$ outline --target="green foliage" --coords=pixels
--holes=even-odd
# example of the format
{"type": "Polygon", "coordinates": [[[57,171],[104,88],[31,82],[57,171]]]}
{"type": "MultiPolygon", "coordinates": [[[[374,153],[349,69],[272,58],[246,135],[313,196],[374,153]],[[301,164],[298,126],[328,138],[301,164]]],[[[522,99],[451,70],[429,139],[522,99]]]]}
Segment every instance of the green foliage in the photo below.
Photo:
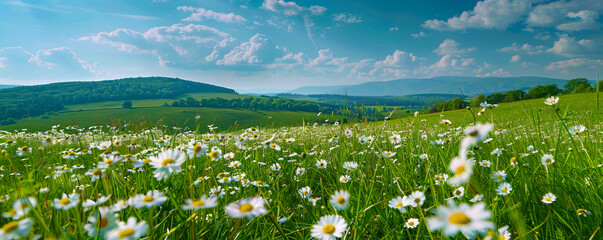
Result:
{"type": "Polygon", "coordinates": [[[589,84],[587,79],[585,78],[576,78],[568,81],[564,86],[564,90],[568,93],[570,93],[574,92],[575,88],[579,86],[583,89],[585,87],[584,85],[586,85],[590,88],[590,84],[589,84]],[[582,85],[584,86],[580,86],[582,85]]]}
{"type": "Polygon", "coordinates": [[[131,101],[124,101],[122,105],[123,108],[132,108],[133,105],[131,101]]]}
{"type": "Polygon", "coordinates": [[[206,84],[174,78],[156,77],[141,77],[137,78],[129,78],[114,80],[91,82],[72,82],[56,83],[44,85],[26,86],[7,89],[0,89],[0,119],[13,118],[20,119],[24,117],[38,116],[50,111],[56,111],[64,109],[65,104],[66,105],[106,101],[169,98],[187,93],[211,92],[220,93],[235,93],[234,90],[206,84]]]}

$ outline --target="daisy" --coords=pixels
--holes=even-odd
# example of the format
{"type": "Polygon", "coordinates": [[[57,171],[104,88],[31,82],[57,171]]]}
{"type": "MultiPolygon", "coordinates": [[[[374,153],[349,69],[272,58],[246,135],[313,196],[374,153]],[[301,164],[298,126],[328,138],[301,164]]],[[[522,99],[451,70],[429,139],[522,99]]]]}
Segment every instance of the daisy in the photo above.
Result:
{"type": "Polygon", "coordinates": [[[416,228],[418,226],[419,222],[419,220],[415,218],[411,218],[407,220],[405,224],[405,227],[410,228],[416,228]]]}
{"type": "Polygon", "coordinates": [[[419,191],[414,191],[416,192],[412,192],[410,196],[408,197],[410,205],[413,207],[415,207],[422,206],[424,202],[425,198],[425,194],[423,192],[419,191]]]}
{"type": "Polygon", "coordinates": [[[91,181],[94,182],[99,179],[103,177],[106,177],[106,172],[104,172],[102,168],[99,168],[95,169],[89,169],[88,172],[85,173],[85,175],[91,176],[91,181]]]}
{"type": "Polygon", "coordinates": [[[399,196],[390,200],[388,206],[392,208],[398,209],[400,212],[404,213],[408,212],[407,211],[405,207],[411,203],[405,195],[405,197],[401,197],[399,196]]]}
{"type": "Polygon", "coordinates": [[[230,153],[224,154],[223,157],[225,160],[232,160],[235,156],[235,154],[231,152],[230,153]]]}
{"type": "Polygon", "coordinates": [[[582,125],[576,125],[578,126],[574,126],[570,128],[569,129],[569,133],[572,134],[579,134],[585,131],[587,129],[582,125]]]}
{"type": "Polygon", "coordinates": [[[511,185],[510,184],[505,182],[505,183],[500,184],[496,191],[498,195],[504,196],[510,193],[512,190],[513,189],[511,185]]]}
{"type": "Polygon", "coordinates": [[[555,162],[554,156],[550,154],[545,154],[541,157],[541,161],[543,165],[546,165],[544,166],[550,165],[555,162]]]}
{"type": "Polygon", "coordinates": [[[546,98],[544,103],[551,106],[557,104],[559,100],[559,97],[551,96],[553,97],[546,98]]]}
{"type": "Polygon", "coordinates": [[[148,191],[145,196],[145,194],[138,194],[128,200],[128,204],[136,208],[140,208],[144,207],[149,208],[163,204],[167,199],[167,197],[165,197],[163,193],[162,193],[157,190],[152,190],[154,191],[148,191]]]}
{"type": "Polygon", "coordinates": [[[465,130],[466,135],[467,135],[463,140],[461,144],[461,149],[467,149],[482,140],[486,137],[493,127],[493,125],[488,123],[489,124],[483,124],[479,123],[474,126],[467,127],[465,130]]]}
{"type": "Polygon", "coordinates": [[[195,201],[194,201],[190,199],[185,200],[186,205],[183,205],[182,208],[184,210],[195,210],[211,208],[215,207],[218,205],[217,201],[217,197],[206,197],[206,195],[203,195],[199,200],[195,201]]]}
{"type": "Polygon", "coordinates": [[[494,228],[494,224],[488,220],[493,214],[487,210],[485,204],[481,203],[477,203],[470,207],[467,203],[463,203],[457,207],[453,200],[449,200],[447,207],[440,205],[435,211],[435,216],[427,219],[428,226],[431,231],[435,230],[442,229],[445,235],[450,236],[454,236],[460,231],[470,238],[474,238],[477,233],[486,233],[490,229],[494,228]]]}
{"type": "Polygon", "coordinates": [[[195,144],[190,144],[185,150],[189,158],[198,158],[206,154],[207,150],[208,150],[208,146],[202,143],[193,143],[195,144]]]}
{"type": "Polygon", "coordinates": [[[392,144],[399,144],[401,142],[401,138],[400,135],[396,134],[395,134],[391,136],[390,135],[389,139],[392,144]]]}
{"type": "Polygon", "coordinates": [[[461,199],[463,197],[464,193],[464,187],[460,187],[456,189],[453,193],[454,197],[458,199],[461,199]]]}
{"type": "Polygon", "coordinates": [[[325,160],[321,159],[319,160],[317,160],[316,164],[315,164],[318,169],[325,169],[327,166],[327,162],[325,160]]]}
{"type": "Polygon", "coordinates": [[[304,187],[298,190],[298,192],[302,198],[308,198],[312,193],[312,192],[309,186],[305,186],[307,187],[304,187]]]}
{"type": "Polygon", "coordinates": [[[544,195],[541,201],[544,203],[549,204],[553,203],[556,199],[556,196],[555,195],[551,193],[548,193],[544,195]]]}
{"type": "Polygon", "coordinates": [[[63,193],[61,199],[55,199],[54,202],[54,207],[57,209],[67,210],[77,206],[80,200],[80,196],[76,193],[72,193],[71,195],[67,195],[66,193],[63,193]]]}
{"type": "Polygon", "coordinates": [[[498,238],[495,238],[494,234],[495,234],[493,230],[491,230],[489,231],[487,236],[483,239],[486,240],[492,240],[496,239],[501,240],[510,240],[511,238],[511,234],[508,230],[509,226],[505,226],[498,229],[498,238]]]}
{"type": "Polygon", "coordinates": [[[483,160],[481,161],[480,161],[479,165],[483,167],[488,167],[488,169],[491,165],[491,162],[488,160],[483,160]]]}
{"type": "Polygon", "coordinates": [[[239,161],[233,161],[229,163],[228,167],[233,168],[239,167],[241,164],[239,161]]]}
{"type": "Polygon", "coordinates": [[[145,235],[148,229],[148,225],[145,221],[137,222],[136,217],[129,217],[126,223],[122,222],[119,222],[117,227],[110,231],[105,235],[105,240],[131,240],[138,239],[145,235]]]}
{"type": "Polygon", "coordinates": [[[228,215],[233,218],[240,218],[247,217],[250,221],[255,217],[268,213],[264,205],[265,200],[261,197],[254,197],[242,199],[236,202],[231,203],[225,207],[225,210],[228,215]]]}
{"type": "Polygon", "coordinates": [[[280,165],[281,164],[276,163],[270,166],[271,170],[276,171],[280,171],[282,169],[280,165]]]}
{"type": "Polygon", "coordinates": [[[478,194],[474,196],[470,201],[470,202],[474,203],[479,202],[483,199],[484,195],[482,194],[478,194]]]}
{"type": "Polygon", "coordinates": [[[345,220],[342,216],[336,215],[328,215],[326,216],[322,216],[316,224],[312,226],[311,236],[317,239],[326,240],[332,240],[337,238],[341,238],[346,230],[347,224],[345,220]]]}
{"type": "Polygon", "coordinates": [[[440,123],[440,124],[445,125],[450,125],[451,123],[451,121],[447,119],[443,119],[440,123]]]}
{"type": "Polygon", "coordinates": [[[98,163],[98,168],[100,168],[104,169],[110,167],[108,166],[112,166],[121,161],[124,159],[121,155],[116,155],[110,154],[112,155],[108,155],[104,156],[104,160],[98,163]]]}
{"type": "Polygon", "coordinates": [[[321,199],[321,197],[317,197],[314,196],[310,197],[307,199],[314,205],[312,206],[316,206],[316,202],[321,199]]]}
{"type": "Polygon", "coordinates": [[[510,163],[512,166],[516,166],[518,164],[517,157],[513,157],[510,159],[510,163]]]}
{"type": "Polygon", "coordinates": [[[28,236],[33,225],[33,221],[28,218],[26,218],[21,220],[9,222],[0,228],[0,239],[20,239],[24,238],[28,236]]]}
{"type": "Polygon", "coordinates": [[[390,158],[396,155],[396,152],[387,151],[383,151],[385,152],[382,152],[382,156],[386,158],[390,158]]]}
{"type": "Polygon", "coordinates": [[[29,197],[25,198],[17,199],[13,204],[12,208],[7,212],[2,214],[3,217],[7,218],[11,218],[15,220],[19,219],[24,216],[27,215],[32,208],[37,206],[37,202],[36,198],[32,197],[29,197]]]}
{"type": "Polygon", "coordinates": [[[455,175],[447,180],[450,184],[456,185],[460,185],[465,183],[468,182],[472,174],[472,172],[473,162],[465,159],[463,158],[456,157],[451,161],[450,165],[450,169],[454,174],[455,175]]]}
{"type": "Polygon", "coordinates": [[[214,146],[208,154],[207,152],[207,156],[213,161],[216,161],[221,159],[222,157],[222,152],[218,147],[214,146]]]}
{"type": "Polygon", "coordinates": [[[24,146],[20,148],[17,148],[16,154],[19,156],[22,156],[29,153],[32,153],[32,148],[31,148],[27,146],[24,146]]]}
{"type": "Polygon", "coordinates": [[[303,175],[305,172],[305,168],[298,167],[296,170],[296,175],[303,175]]]}
{"type": "Polygon", "coordinates": [[[84,229],[88,232],[88,236],[92,238],[98,236],[104,236],[107,232],[112,230],[117,227],[117,223],[118,215],[116,214],[108,208],[102,207],[95,211],[92,216],[88,217],[88,224],[84,225],[84,229]]]}
{"type": "Polygon", "coordinates": [[[492,179],[498,182],[502,182],[502,181],[506,180],[506,176],[507,176],[505,171],[503,170],[499,170],[501,171],[497,171],[493,173],[493,175],[492,179]]]}
{"type": "Polygon", "coordinates": [[[154,177],[159,181],[160,181],[168,177],[174,173],[179,173],[181,170],[181,165],[186,159],[186,155],[182,152],[177,150],[173,150],[169,149],[159,153],[157,157],[152,156],[149,164],[155,169],[154,173],[154,177]]]}
{"type": "Polygon", "coordinates": [[[334,195],[331,195],[331,197],[330,201],[333,206],[336,210],[344,210],[348,207],[350,194],[347,191],[343,190],[338,190],[340,191],[336,191],[334,195]]]}
{"type": "Polygon", "coordinates": [[[591,212],[587,210],[583,209],[577,209],[577,211],[576,211],[578,216],[588,217],[587,216],[587,215],[591,215],[591,212]]]}
{"type": "Polygon", "coordinates": [[[339,181],[342,183],[348,183],[350,181],[351,177],[348,175],[342,175],[341,177],[340,175],[339,181]]]}
{"type": "Polygon", "coordinates": [[[343,167],[345,169],[349,170],[353,170],[357,168],[358,166],[359,165],[355,162],[344,162],[343,167]]]}

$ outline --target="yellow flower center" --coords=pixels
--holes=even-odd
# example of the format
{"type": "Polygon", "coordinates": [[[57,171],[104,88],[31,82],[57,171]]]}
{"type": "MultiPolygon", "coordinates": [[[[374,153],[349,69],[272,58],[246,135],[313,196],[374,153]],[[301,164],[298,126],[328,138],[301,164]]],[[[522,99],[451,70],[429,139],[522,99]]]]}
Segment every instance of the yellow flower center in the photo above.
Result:
{"type": "Polygon", "coordinates": [[[276,144],[272,143],[274,144],[271,144],[271,147],[274,148],[276,147],[276,144]]]}
{"type": "Polygon", "coordinates": [[[547,201],[551,201],[551,198],[550,197],[546,197],[545,200],[547,201]]]}
{"type": "Polygon", "coordinates": [[[108,226],[109,225],[109,221],[108,218],[101,217],[99,223],[99,229],[102,229],[108,226]]]}
{"type": "Polygon", "coordinates": [[[304,191],[303,190],[302,195],[304,195],[308,194],[308,191],[304,191]]]}
{"type": "Polygon", "coordinates": [[[508,192],[508,188],[507,187],[503,187],[502,191],[503,193],[507,193],[508,192]]]}
{"type": "Polygon", "coordinates": [[[396,204],[396,208],[398,208],[403,207],[403,203],[399,202],[396,204]]]}
{"type": "Polygon", "coordinates": [[[63,198],[60,200],[60,204],[62,205],[66,205],[70,203],[71,202],[69,198],[63,198]]]}
{"type": "Polygon", "coordinates": [[[194,152],[197,153],[201,151],[202,150],[202,146],[198,145],[197,144],[194,148],[194,152]]]}
{"type": "Polygon", "coordinates": [[[218,152],[212,151],[210,154],[210,158],[218,158],[219,155],[218,152]]]}
{"type": "Polygon", "coordinates": [[[194,201],[192,205],[196,207],[204,206],[206,204],[202,201],[194,201]]]}
{"type": "Polygon", "coordinates": [[[516,157],[512,157],[510,160],[510,163],[514,163],[517,162],[517,158],[516,157]]]}
{"type": "Polygon", "coordinates": [[[455,193],[455,195],[461,195],[461,191],[460,190],[456,190],[455,193]]]}
{"type": "Polygon", "coordinates": [[[22,151],[26,151],[30,148],[28,146],[24,146],[21,148],[22,151]]]}
{"type": "Polygon", "coordinates": [[[161,162],[162,167],[163,166],[168,166],[166,165],[171,164],[175,162],[173,159],[169,158],[166,159],[161,162]]]}
{"type": "Polygon", "coordinates": [[[409,221],[408,224],[409,226],[413,226],[415,224],[414,221],[409,221]]]}
{"type": "Polygon", "coordinates": [[[335,231],[335,226],[331,224],[328,224],[324,226],[322,230],[324,234],[328,234],[329,235],[334,233],[335,231]]]}
{"type": "Polygon", "coordinates": [[[10,209],[8,213],[11,217],[12,216],[16,215],[17,212],[16,211],[13,207],[11,210],[10,209]]]}
{"type": "Polygon", "coordinates": [[[46,137],[45,140],[46,142],[50,143],[51,142],[51,138],[50,137],[46,137]]]}
{"type": "Polygon", "coordinates": [[[466,169],[464,165],[457,167],[455,171],[455,175],[458,175],[464,173],[466,169]]]}
{"type": "Polygon", "coordinates": [[[450,223],[458,225],[465,225],[470,223],[471,221],[471,220],[468,216],[461,212],[458,212],[451,215],[450,215],[449,219],[448,219],[450,223]]]}
{"type": "Polygon", "coordinates": [[[479,132],[476,130],[473,131],[468,134],[470,137],[476,137],[477,136],[479,132]]]}
{"type": "Polygon", "coordinates": [[[415,198],[414,201],[416,203],[420,203],[421,199],[417,198],[415,198]]]}
{"type": "MultiPolygon", "coordinates": [[[[107,150],[103,152],[103,155],[111,154],[112,152],[108,150],[107,150]]],[[[104,144],[102,147],[105,148],[104,144]]]]}
{"type": "Polygon", "coordinates": [[[73,156],[77,154],[74,152],[69,152],[68,155],[71,156],[73,156]]]}
{"type": "Polygon", "coordinates": [[[124,230],[120,232],[119,231],[118,237],[120,238],[124,238],[132,236],[135,232],[134,229],[129,228],[124,230]]]}
{"type": "Polygon", "coordinates": [[[19,223],[19,221],[13,221],[9,223],[8,223],[2,227],[4,234],[7,234],[18,229],[19,223]]]}
{"type": "Polygon", "coordinates": [[[500,235],[502,236],[499,236],[499,240],[505,240],[506,239],[504,235],[500,235]]]}
{"type": "Polygon", "coordinates": [[[241,205],[239,210],[243,213],[247,213],[252,211],[254,207],[250,204],[245,204],[241,205]]]}
{"type": "Polygon", "coordinates": [[[222,180],[227,181],[230,179],[227,177],[223,177],[222,180]]]}
{"type": "Polygon", "coordinates": [[[113,163],[113,160],[109,159],[106,159],[105,162],[105,164],[109,165],[113,163]]]}
{"type": "Polygon", "coordinates": [[[320,162],[322,163],[319,163],[320,166],[324,166],[324,163],[320,162]]]}
{"type": "Polygon", "coordinates": [[[165,140],[161,139],[156,142],[160,143],[163,143],[164,141],[165,140]]]}
{"type": "Polygon", "coordinates": [[[154,197],[152,196],[145,196],[143,200],[144,203],[149,203],[154,201],[154,197]]]}
{"type": "Polygon", "coordinates": [[[146,158],[148,159],[144,159],[143,162],[144,163],[148,163],[152,161],[153,160],[146,158]]]}
{"type": "Polygon", "coordinates": [[[498,180],[502,180],[503,179],[503,175],[499,174],[498,173],[497,178],[498,180]]]}
{"type": "Polygon", "coordinates": [[[548,158],[544,161],[547,161],[545,162],[549,164],[552,163],[552,159],[548,158]]]}
{"type": "Polygon", "coordinates": [[[346,201],[347,200],[343,197],[339,197],[338,199],[337,197],[337,203],[340,204],[344,204],[346,201]]]}

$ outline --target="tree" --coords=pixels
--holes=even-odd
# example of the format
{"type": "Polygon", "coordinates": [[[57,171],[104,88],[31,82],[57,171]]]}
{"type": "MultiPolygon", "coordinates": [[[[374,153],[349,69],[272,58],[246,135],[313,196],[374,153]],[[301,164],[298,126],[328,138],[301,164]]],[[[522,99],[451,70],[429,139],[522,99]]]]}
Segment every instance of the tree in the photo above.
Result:
{"type": "Polygon", "coordinates": [[[131,101],[124,101],[122,105],[123,108],[132,108],[133,105],[131,101]]]}
{"type": "MultiPolygon", "coordinates": [[[[588,85],[590,88],[590,84],[589,84],[587,79],[585,78],[576,78],[568,81],[564,86],[564,88],[567,93],[572,93],[577,86],[582,85],[588,85]]],[[[584,89],[585,86],[582,86],[581,89],[584,89]]]]}

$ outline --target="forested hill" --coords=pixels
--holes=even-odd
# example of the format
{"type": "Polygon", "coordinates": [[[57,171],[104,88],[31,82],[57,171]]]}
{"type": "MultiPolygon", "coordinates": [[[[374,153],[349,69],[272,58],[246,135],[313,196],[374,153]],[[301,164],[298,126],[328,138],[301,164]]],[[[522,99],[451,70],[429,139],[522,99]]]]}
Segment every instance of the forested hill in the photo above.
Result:
{"type": "Polygon", "coordinates": [[[43,85],[25,86],[6,89],[0,89],[0,119],[14,118],[18,119],[29,116],[34,116],[43,114],[47,112],[61,110],[66,105],[105,101],[120,100],[152,99],[159,98],[174,98],[187,93],[232,93],[237,94],[234,90],[217,86],[175,78],[157,77],[140,77],[138,78],[129,78],[113,80],[86,82],[69,82],[55,83],[43,85]]]}

